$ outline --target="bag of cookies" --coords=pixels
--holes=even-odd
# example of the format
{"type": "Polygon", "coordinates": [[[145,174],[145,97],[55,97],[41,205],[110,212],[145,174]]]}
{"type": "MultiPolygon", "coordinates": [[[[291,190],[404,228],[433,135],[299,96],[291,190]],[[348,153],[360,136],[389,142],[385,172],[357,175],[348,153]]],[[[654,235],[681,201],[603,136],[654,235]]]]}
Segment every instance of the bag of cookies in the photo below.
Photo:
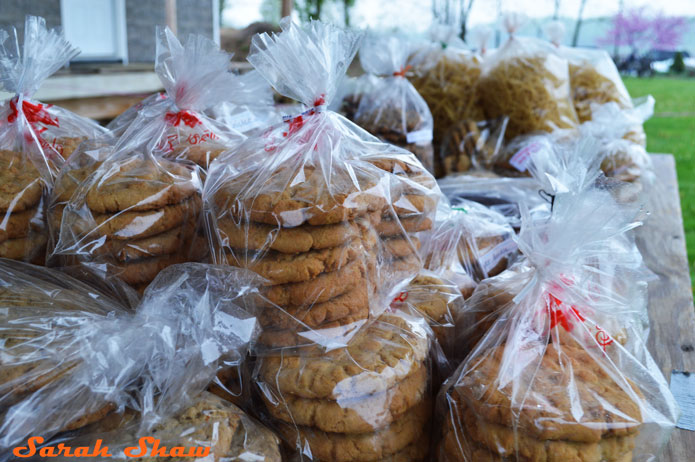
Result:
{"type": "Polygon", "coordinates": [[[265,420],[294,451],[294,460],[357,462],[366,461],[406,460],[415,462],[428,460],[432,398],[429,357],[431,332],[424,318],[394,308],[360,329],[345,346],[326,351],[321,348],[306,348],[301,352],[262,356],[258,360],[254,379],[262,401],[260,412],[265,420]]]}
{"type": "Polygon", "coordinates": [[[447,131],[437,153],[442,167],[442,172],[444,176],[467,171],[471,169],[482,170],[492,170],[494,162],[503,147],[504,135],[509,118],[505,116],[494,120],[480,121],[467,120],[456,123],[447,131]]]}
{"type": "MultiPolygon", "coordinates": [[[[125,112],[110,123],[109,127],[123,143],[138,146],[156,155],[174,160],[189,160],[206,170],[212,160],[226,149],[231,148],[245,138],[239,131],[209,116],[204,112],[223,101],[231,100],[235,94],[245,91],[246,81],[231,73],[229,67],[231,58],[229,54],[221,50],[215,42],[201,35],[190,35],[183,45],[168,28],[156,29],[156,45],[155,70],[166,91],[152,95],[125,112]]],[[[258,96],[259,101],[266,96],[262,91],[258,96]]]]}
{"type": "Polygon", "coordinates": [[[257,315],[265,329],[259,342],[272,349],[320,344],[326,346],[344,343],[358,328],[387,307],[395,287],[407,283],[422,267],[417,251],[421,243],[413,233],[430,229],[440,193],[435,181],[413,154],[382,142],[348,120],[324,107],[331,103],[339,83],[359,45],[359,34],[315,21],[301,27],[284,20],[281,34],[255,36],[248,59],[279,93],[300,100],[307,109],[241,144],[238,148],[217,159],[210,168],[204,189],[205,219],[214,262],[248,268],[266,278],[265,303],[257,315]]]}
{"type": "Polygon", "coordinates": [[[439,447],[439,460],[454,461],[505,460],[513,461],[540,460],[624,461],[654,460],[675,424],[679,411],[666,381],[647,350],[644,328],[647,283],[642,259],[630,231],[636,226],[634,209],[618,204],[608,190],[590,187],[556,194],[551,219],[535,220],[526,213],[518,243],[530,267],[510,276],[505,284],[497,284],[500,295],[493,294],[496,316],[488,331],[447,383],[440,394],[442,437],[439,447]]]}
{"type": "Polygon", "coordinates": [[[405,39],[396,35],[383,36],[371,35],[363,42],[360,52],[360,60],[362,67],[367,73],[378,77],[372,86],[360,94],[359,105],[352,120],[363,128],[384,141],[406,149],[413,153],[430,172],[434,171],[433,149],[432,142],[433,119],[426,102],[405,77],[407,69],[408,49],[405,39]]]}
{"type": "Polygon", "coordinates": [[[252,300],[248,297],[259,289],[259,277],[247,271],[199,264],[179,265],[163,272],[134,310],[61,272],[3,260],[0,264],[0,278],[3,288],[0,298],[0,332],[3,340],[0,346],[0,447],[8,449],[21,444],[30,436],[48,439],[63,432],[76,430],[102,420],[113,413],[135,412],[140,415],[142,429],[150,429],[163,419],[186,410],[232,360],[243,361],[257,332],[256,320],[250,313],[252,300]]]}
{"type": "Polygon", "coordinates": [[[477,282],[499,274],[513,261],[517,253],[517,246],[514,240],[515,234],[514,230],[505,217],[477,202],[464,199],[460,199],[450,205],[445,202],[440,203],[433,230],[421,237],[422,245],[421,252],[426,268],[435,271],[445,270],[449,273],[467,275],[477,282]]]}
{"type": "Polygon", "coordinates": [[[59,173],[47,210],[52,246],[48,261],[51,266],[83,265],[106,277],[118,277],[141,293],[160,271],[173,264],[201,260],[206,256],[207,248],[205,239],[197,234],[202,204],[202,182],[200,168],[189,162],[171,160],[155,155],[144,146],[135,149],[127,138],[113,143],[108,140],[83,143],[67,161],[59,173]]]}
{"type": "Polygon", "coordinates": [[[27,16],[25,23],[23,44],[14,29],[7,33],[0,30],[0,89],[15,95],[0,103],[0,182],[3,186],[0,198],[0,257],[44,264],[47,238],[47,232],[42,211],[45,197],[64,158],[70,154],[82,140],[102,136],[106,131],[92,121],[59,107],[33,100],[33,96],[44,81],[75,57],[80,52],[68,43],[62,34],[54,29],[48,29],[43,18],[27,16]]]}
{"type": "Polygon", "coordinates": [[[516,32],[523,22],[520,15],[508,14],[503,21],[509,36],[508,41],[494,52],[487,55],[483,63],[482,75],[477,88],[486,119],[508,116],[509,120],[504,137],[509,141],[520,135],[524,135],[539,131],[551,132],[557,129],[577,128],[578,122],[571,95],[569,68],[567,59],[558,55],[554,46],[548,42],[534,38],[517,36],[516,32]]]}
{"type": "MultiPolygon", "coordinates": [[[[482,57],[469,51],[463,41],[458,38],[458,30],[454,27],[436,23],[430,31],[430,42],[416,49],[407,62],[412,68],[408,73],[408,77],[428,106],[434,119],[434,149],[440,149],[446,134],[454,125],[463,122],[478,122],[486,119],[478,95],[477,85],[481,74],[482,57]]],[[[438,177],[444,175],[442,166],[438,165],[439,159],[435,156],[435,173],[438,177]]]]}

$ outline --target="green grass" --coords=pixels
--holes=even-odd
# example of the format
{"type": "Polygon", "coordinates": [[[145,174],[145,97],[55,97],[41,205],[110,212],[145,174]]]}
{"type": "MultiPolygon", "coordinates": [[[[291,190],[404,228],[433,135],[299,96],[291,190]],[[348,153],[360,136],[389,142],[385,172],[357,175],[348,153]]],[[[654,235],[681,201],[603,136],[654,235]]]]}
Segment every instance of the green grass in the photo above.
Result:
{"type": "Polygon", "coordinates": [[[631,95],[637,97],[650,94],[656,99],[655,116],[644,125],[647,135],[648,151],[653,152],[675,154],[676,164],[690,270],[691,280],[695,282],[695,103],[695,79],[663,77],[653,78],[626,78],[625,83],[631,95]]]}

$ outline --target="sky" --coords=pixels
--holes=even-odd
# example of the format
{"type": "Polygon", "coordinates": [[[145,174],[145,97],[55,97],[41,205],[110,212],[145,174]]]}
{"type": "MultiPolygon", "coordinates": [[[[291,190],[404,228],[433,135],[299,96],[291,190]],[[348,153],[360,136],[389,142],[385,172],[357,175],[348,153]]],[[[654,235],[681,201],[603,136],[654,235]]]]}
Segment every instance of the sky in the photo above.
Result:
{"type": "MultiPolygon", "coordinates": [[[[430,0],[357,0],[350,15],[354,25],[362,27],[385,28],[403,27],[415,32],[423,32],[429,27],[432,18],[430,0]]],[[[555,0],[474,0],[469,20],[469,28],[477,25],[494,23],[497,18],[498,2],[503,11],[521,11],[530,17],[547,17],[553,14],[555,0]]],[[[227,0],[227,5],[223,14],[223,20],[226,26],[239,28],[262,19],[260,11],[262,0],[227,0]]],[[[695,16],[695,0],[663,0],[659,2],[652,0],[622,0],[626,8],[646,7],[655,12],[660,11],[669,16],[695,16]]],[[[587,0],[584,16],[588,18],[614,15],[618,10],[619,0],[587,0]]],[[[577,16],[581,0],[560,0],[560,16],[573,17],[577,16]]]]}

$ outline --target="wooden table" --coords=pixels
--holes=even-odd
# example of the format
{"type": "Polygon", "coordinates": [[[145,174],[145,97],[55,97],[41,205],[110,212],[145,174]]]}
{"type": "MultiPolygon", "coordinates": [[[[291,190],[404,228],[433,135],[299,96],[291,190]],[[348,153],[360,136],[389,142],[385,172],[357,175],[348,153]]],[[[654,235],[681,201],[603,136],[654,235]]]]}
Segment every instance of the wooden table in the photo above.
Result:
{"type": "MultiPolygon", "coordinates": [[[[657,178],[655,190],[650,196],[649,210],[651,214],[637,233],[638,245],[648,266],[659,278],[649,286],[649,313],[651,324],[649,349],[669,382],[672,370],[695,372],[695,312],[686,250],[683,224],[674,159],[672,155],[652,155],[657,178]]],[[[695,460],[695,432],[676,429],[661,457],[661,462],[683,462],[695,460]]]]}

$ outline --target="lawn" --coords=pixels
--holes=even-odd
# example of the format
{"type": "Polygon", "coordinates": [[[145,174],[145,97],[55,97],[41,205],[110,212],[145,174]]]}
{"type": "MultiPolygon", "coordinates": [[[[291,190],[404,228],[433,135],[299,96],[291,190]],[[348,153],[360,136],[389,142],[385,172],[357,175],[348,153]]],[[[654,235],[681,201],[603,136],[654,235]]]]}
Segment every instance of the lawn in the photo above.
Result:
{"type": "Polygon", "coordinates": [[[664,77],[654,78],[626,78],[625,83],[631,95],[635,97],[651,94],[656,99],[655,114],[645,125],[648,143],[649,152],[670,153],[675,155],[677,170],[691,276],[691,280],[695,281],[695,79],[681,79],[664,77]]]}

